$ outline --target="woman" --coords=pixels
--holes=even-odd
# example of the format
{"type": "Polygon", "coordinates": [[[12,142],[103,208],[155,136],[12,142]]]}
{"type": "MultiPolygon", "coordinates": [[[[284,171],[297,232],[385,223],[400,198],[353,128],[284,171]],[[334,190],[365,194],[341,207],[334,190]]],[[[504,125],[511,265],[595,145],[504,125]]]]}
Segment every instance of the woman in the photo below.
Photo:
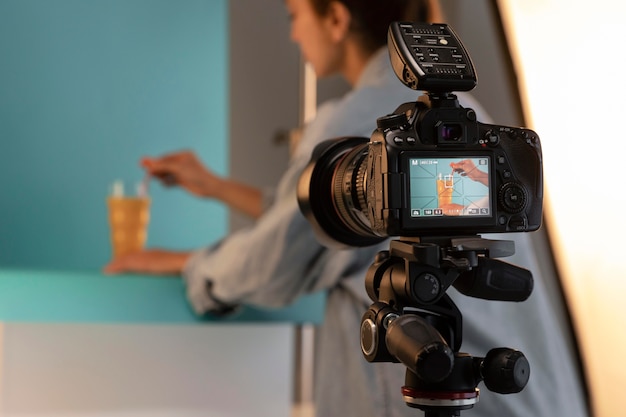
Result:
{"type": "MultiPolygon", "coordinates": [[[[361,316],[371,303],[364,290],[364,276],[376,253],[388,245],[343,251],[328,250],[317,243],[310,226],[299,210],[296,197],[297,182],[316,145],[325,139],[343,136],[369,136],[376,126],[376,118],[391,112],[402,103],[416,100],[418,93],[403,86],[391,70],[386,45],[386,33],[390,22],[400,20],[429,21],[440,20],[439,10],[433,1],[327,0],[285,0],[291,21],[291,36],[319,77],[340,74],[351,84],[352,90],[340,99],[326,103],[318,109],[317,117],[305,127],[299,144],[271,202],[258,190],[213,174],[198,161],[194,154],[186,152],[145,159],[143,165],[148,173],[164,181],[178,185],[197,195],[217,199],[257,219],[253,227],[233,233],[214,246],[190,253],[150,250],[115,260],[104,269],[110,273],[131,272],[181,274],[186,283],[189,301],[197,313],[228,311],[231,306],[241,303],[275,306],[287,305],[303,293],[327,290],[326,318],[318,333],[316,351],[315,411],[318,416],[414,416],[420,413],[405,406],[400,391],[404,378],[404,367],[398,364],[365,362],[360,351],[359,334],[361,316]]],[[[521,408],[516,413],[506,404],[511,398],[494,397],[489,408],[496,412],[505,410],[511,415],[530,416],[521,408]]],[[[469,97],[459,94],[462,103],[479,111],[469,97]]],[[[534,397],[526,400],[536,402],[539,411],[547,402],[534,397]]],[[[489,302],[479,301],[477,311],[489,302]]],[[[486,343],[476,342],[473,347],[483,347],[486,343]]]]}

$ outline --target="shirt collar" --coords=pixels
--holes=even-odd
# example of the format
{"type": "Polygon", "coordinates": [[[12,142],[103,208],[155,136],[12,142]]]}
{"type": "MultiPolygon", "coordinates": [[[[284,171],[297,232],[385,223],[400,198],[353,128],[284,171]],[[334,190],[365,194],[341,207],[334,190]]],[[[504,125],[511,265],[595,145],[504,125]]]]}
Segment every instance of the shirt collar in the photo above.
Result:
{"type": "Polygon", "coordinates": [[[383,78],[387,76],[390,72],[391,65],[387,47],[382,47],[374,53],[363,70],[354,88],[360,88],[371,85],[377,84],[383,78]]]}

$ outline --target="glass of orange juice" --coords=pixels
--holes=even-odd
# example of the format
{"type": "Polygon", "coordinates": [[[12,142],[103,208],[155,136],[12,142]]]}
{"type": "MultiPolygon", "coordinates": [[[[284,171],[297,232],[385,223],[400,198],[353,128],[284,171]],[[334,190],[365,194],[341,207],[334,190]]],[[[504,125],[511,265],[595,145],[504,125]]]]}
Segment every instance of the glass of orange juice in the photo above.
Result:
{"type": "Polygon", "coordinates": [[[115,181],[112,194],[107,199],[111,243],[114,258],[142,250],[145,246],[147,239],[147,234],[150,215],[150,200],[146,193],[139,193],[135,196],[125,196],[123,192],[123,182],[115,181]]]}
{"type": "Polygon", "coordinates": [[[436,180],[437,188],[438,203],[438,207],[443,207],[452,203],[452,197],[454,189],[454,178],[452,174],[443,176],[440,172],[436,180]]]}

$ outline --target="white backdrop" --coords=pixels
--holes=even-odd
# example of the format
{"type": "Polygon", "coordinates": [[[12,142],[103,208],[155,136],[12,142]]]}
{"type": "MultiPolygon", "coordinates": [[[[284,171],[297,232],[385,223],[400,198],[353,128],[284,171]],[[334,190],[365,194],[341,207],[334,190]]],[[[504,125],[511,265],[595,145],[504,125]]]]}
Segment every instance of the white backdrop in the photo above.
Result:
{"type": "Polygon", "coordinates": [[[623,167],[626,148],[624,122],[626,116],[623,42],[625,38],[626,5],[610,0],[585,1],[581,0],[499,0],[513,43],[528,119],[542,140],[547,198],[548,227],[554,240],[558,266],[562,273],[566,290],[572,305],[597,416],[605,417],[623,414],[623,407],[618,401],[626,384],[626,367],[617,352],[623,352],[626,344],[626,309],[624,301],[626,285],[621,249],[626,230],[623,214],[626,201],[623,167]]]}

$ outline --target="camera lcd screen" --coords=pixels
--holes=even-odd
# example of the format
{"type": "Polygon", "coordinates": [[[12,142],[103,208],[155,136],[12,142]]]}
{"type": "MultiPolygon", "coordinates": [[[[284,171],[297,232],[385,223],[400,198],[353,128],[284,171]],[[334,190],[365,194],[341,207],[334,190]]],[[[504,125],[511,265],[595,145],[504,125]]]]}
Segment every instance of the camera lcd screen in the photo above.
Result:
{"type": "Polygon", "coordinates": [[[442,158],[409,158],[409,185],[410,189],[409,208],[411,218],[428,218],[449,216],[462,217],[489,217],[493,215],[492,211],[490,191],[491,187],[490,158],[486,156],[472,156],[474,157],[442,158]]]}

